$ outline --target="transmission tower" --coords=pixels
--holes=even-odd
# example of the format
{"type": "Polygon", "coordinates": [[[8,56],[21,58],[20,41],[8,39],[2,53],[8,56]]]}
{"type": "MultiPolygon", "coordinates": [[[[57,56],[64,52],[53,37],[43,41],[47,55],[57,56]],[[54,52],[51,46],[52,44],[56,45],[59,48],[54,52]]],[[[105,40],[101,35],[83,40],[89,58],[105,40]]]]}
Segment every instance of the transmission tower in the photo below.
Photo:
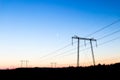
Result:
{"type": "Polygon", "coordinates": [[[55,67],[56,69],[56,62],[52,62],[51,64],[51,68],[55,67]]]}
{"type": "Polygon", "coordinates": [[[28,67],[28,62],[30,61],[26,60],[22,60],[20,61],[21,63],[21,68],[24,67],[28,67]]]}
{"type": "Polygon", "coordinates": [[[79,43],[80,45],[79,40],[81,39],[77,36],[73,36],[75,37],[72,37],[72,45],[73,43],[73,39],[77,39],[78,40],[77,51],[77,67],[79,67],[79,43]]]}
{"type": "Polygon", "coordinates": [[[86,40],[90,41],[91,49],[92,54],[93,64],[95,67],[95,60],[93,48],[92,41],[98,41],[96,39],[90,38],[82,38],[77,36],[73,36],[72,39],[72,45],[73,43],[73,39],[77,39],[78,42],[77,47],[77,67],[79,67],[79,50],[80,40],[82,40],[86,41],[86,40]]]}

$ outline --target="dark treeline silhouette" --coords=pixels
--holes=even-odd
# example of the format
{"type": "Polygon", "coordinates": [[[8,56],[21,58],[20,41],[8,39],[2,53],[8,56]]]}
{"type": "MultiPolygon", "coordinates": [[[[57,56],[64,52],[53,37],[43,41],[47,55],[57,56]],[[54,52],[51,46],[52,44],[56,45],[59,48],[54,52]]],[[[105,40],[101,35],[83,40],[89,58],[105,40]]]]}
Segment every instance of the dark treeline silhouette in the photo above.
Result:
{"type": "Polygon", "coordinates": [[[72,67],[56,68],[37,68],[39,67],[31,68],[18,68],[14,69],[0,70],[0,80],[6,80],[4,79],[15,80],[120,80],[120,63],[114,63],[116,64],[104,65],[100,65],[100,64],[95,66],[83,67],[72,67]]]}

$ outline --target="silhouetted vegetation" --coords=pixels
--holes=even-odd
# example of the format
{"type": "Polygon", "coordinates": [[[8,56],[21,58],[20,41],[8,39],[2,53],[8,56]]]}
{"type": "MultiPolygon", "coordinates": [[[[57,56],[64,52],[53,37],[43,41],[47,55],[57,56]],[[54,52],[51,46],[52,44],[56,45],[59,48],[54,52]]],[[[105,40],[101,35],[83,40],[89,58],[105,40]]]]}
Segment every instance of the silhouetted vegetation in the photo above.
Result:
{"type": "Polygon", "coordinates": [[[0,76],[1,80],[9,79],[12,80],[120,80],[120,63],[115,63],[117,64],[105,65],[100,65],[100,64],[95,66],[83,67],[78,67],[80,68],[75,67],[59,68],[36,68],[38,67],[34,68],[21,68],[6,70],[0,70],[0,76]]]}

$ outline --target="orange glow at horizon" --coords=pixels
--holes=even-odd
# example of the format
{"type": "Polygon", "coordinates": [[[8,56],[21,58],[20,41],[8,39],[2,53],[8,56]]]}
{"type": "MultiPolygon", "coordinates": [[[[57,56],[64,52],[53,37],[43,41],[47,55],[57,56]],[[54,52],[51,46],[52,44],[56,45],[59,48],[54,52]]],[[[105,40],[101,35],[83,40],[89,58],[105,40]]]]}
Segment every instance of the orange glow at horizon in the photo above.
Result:
{"type": "MultiPolygon", "coordinates": [[[[61,63],[63,64],[59,63],[56,63],[56,65],[55,64],[51,65],[51,63],[47,64],[41,64],[41,65],[36,63],[36,64],[31,65],[30,63],[27,67],[30,68],[28,67],[32,68],[33,66],[33,68],[36,67],[51,67],[55,68],[56,67],[56,68],[69,67],[76,67],[76,63],[61,63]]],[[[96,65],[101,64],[102,65],[103,64],[107,65],[108,64],[112,64],[120,62],[120,58],[116,58],[116,59],[111,58],[111,59],[100,60],[96,61],[96,65]]],[[[21,67],[19,63],[19,65],[11,65],[5,64],[7,65],[2,66],[4,65],[0,65],[0,69],[11,69],[20,68],[21,67]]],[[[84,66],[89,66],[93,65],[93,62],[91,61],[89,62],[82,62],[81,61],[80,66],[86,67],[84,66]]],[[[26,67],[25,65],[22,67],[26,67]]]]}

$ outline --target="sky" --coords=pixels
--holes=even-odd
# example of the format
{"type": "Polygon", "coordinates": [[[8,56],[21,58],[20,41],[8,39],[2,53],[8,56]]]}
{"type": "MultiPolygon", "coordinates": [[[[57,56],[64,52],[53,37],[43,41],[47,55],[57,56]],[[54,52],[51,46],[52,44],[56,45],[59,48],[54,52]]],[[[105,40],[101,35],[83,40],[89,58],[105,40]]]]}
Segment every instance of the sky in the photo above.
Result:
{"type": "MultiPolygon", "coordinates": [[[[96,42],[93,42],[95,58],[96,60],[96,64],[101,63],[101,64],[105,64],[119,62],[120,60],[120,48],[119,50],[120,45],[119,40],[120,36],[120,21],[117,22],[109,27],[106,28],[102,30],[101,31],[89,36],[88,35],[114,22],[115,21],[120,19],[120,0],[65,0],[0,0],[0,68],[8,68],[21,67],[21,65],[25,67],[26,65],[25,62],[21,63],[21,60],[28,60],[28,65],[26,66],[32,67],[50,67],[52,63],[56,63],[57,67],[64,66],[76,66],[77,50],[77,42],[72,45],[72,41],[71,38],[75,35],[82,37],[89,38],[93,38],[97,39],[97,43],[98,45],[96,48],[95,43],[96,42]],[[66,45],[70,45],[66,47],[65,48],[66,45]],[[100,40],[98,39],[101,38],[100,40]]],[[[91,50],[89,49],[90,45],[88,41],[86,41],[86,46],[83,45],[85,41],[81,41],[80,44],[80,65],[83,66],[88,65],[92,65],[93,63],[92,64],[91,50]]],[[[74,41],[78,41],[76,40],[74,39],[74,41]]]]}

